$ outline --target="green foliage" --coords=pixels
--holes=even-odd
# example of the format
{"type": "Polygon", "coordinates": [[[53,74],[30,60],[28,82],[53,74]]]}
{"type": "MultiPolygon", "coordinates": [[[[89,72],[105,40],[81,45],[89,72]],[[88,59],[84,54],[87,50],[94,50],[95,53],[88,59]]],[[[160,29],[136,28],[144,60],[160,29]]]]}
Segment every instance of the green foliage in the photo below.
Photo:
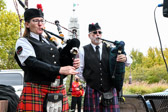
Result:
{"type": "MultiPolygon", "coordinates": [[[[134,48],[131,52],[131,55],[133,59],[133,62],[129,68],[126,68],[126,72],[125,81],[127,81],[129,80],[128,76],[129,78],[130,72],[132,76],[132,80],[141,81],[145,81],[149,83],[155,83],[160,81],[161,80],[166,80],[164,81],[168,82],[168,74],[165,65],[164,61],[161,54],[161,50],[160,50],[156,48],[151,48],[151,46],[148,50],[148,52],[147,56],[145,56],[140,52],[138,50],[134,50],[134,48]]],[[[167,55],[168,50],[167,48],[162,52],[164,52],[165,58],[168,59],[168,55],[167,55]]]]}
{"type": "MultiPolygon", "coordinates": [[[[18,17],[16,13],[9,11],[11,12],[9,12],[5,10],[1,10],[0,13],[0,29],[1,27],[0,32],[0,53],[1,51],[0,60],[0,68],[3,69],[11,69],[18,68],[18,66],[15,61],[14,57],[15,45],[17,38],[18,40],[19,34],[19,30],[20,32],[19,25],[19,21],[18,17]]],[[[4,9],[5,5],[1,7],[1,5],[0,4],[0,9],[4,9]]],[[[3,3],[3,1],[0,1],[0,3],[3,3]]]]}
{"type": "Polygon", "coordinates": [[[135,86],[137,87],[132,87],[130,88],[130,92],[134,94],[144,94],[151,93],[151,90],[143,87],[135,86]]]}
{"type": "Polygon", "coordinates": [[[4,1],[5,0],[0,0],[0,11],[4,11],[2,10],[6,9],[6,5],[4,1]]]}
{"type": "MultiPolygon", "coordinates": [[[[71,94],[69,91],[70,83],[71,75],[69,75],[65,78],[67,78],[66,83],[66,90],[68,95],[72,95],[71,94]]],[[[74,80],[74,75],[73,78],[74,80]]]]}
{"type": "Polygon", "coordinates": [[[132,84],[128,84],[127,82],[124,84],[123,91],[124,94],[141,94],[141,95],[153,93],[157,92],[161,92],[167,89],[168,87],[167,83],[163,81],[161,81],[157,83],[149,84],[143,81],[139,82],[135,82],[135,80],[132,84]]]}
{"type": "Polygon", "coordinates": [[[164,81],[168,82],[168,73],[166,72],[165,65],[160,65],[162,66],[155,66],[149,69],[146,73],[148,75],[147,79],[148,83],[152,83],[159,82],[161,80],[166,80],[164,81]]]}
{"type": "Polygon", "coordinates": [[[130,56],[131,54],[133,61],[133,62],[131,66],[132,69],[133,67],[133,69],[139,65],[141,65],[144,57],[143,54],[144,53],[142,53],[137,50],[132,49],[130,56]]]}

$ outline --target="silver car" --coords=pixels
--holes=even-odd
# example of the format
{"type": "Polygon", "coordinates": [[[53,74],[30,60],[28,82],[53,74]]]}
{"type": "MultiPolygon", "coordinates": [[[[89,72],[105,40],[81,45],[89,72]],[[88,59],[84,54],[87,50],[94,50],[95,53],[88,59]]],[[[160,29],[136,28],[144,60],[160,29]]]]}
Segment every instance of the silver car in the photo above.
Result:
{"type": "Polygon", "coordinates": [[[23,79],[23,74],[24,72],[23,71],[19,69],[20,70],[0,70],[0,84],[6,85],[10,85],[10,86],[14,87],[16,94],[20,97],[23,87],[24,82],[23,79]]]}

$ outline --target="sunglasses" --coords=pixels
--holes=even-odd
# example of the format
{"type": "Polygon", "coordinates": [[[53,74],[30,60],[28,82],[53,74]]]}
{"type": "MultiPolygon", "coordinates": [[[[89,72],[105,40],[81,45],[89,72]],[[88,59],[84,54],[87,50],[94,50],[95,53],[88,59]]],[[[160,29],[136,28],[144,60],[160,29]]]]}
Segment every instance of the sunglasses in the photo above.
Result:
{"type": "Polygon", "coordinates": [[[102,34],[102,31],[94,31],[93,34],[98,34],[96,33],[101,34],[102,34]]]}

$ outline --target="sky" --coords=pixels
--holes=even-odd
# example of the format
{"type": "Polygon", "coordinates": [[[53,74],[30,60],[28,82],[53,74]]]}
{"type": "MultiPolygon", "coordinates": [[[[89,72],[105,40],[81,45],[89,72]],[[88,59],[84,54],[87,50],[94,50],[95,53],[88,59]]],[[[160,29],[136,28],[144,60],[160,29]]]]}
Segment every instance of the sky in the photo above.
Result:
{"type": "MultiPolygon", "coordinates": [[[[125,42],[125,50],[129,55],[132,49],[137,50],[145,55],[147,54],[148,47],[156,48],[154,47],[160,48],[159,40],[154,19],[154,10],[157,6],[159,4],[163,3],[163,0],[121,0],[123,1],[117,0],[29,0],[29,8],[36,8],[36,4],[42,4],[43,7],[44,17],[47,21],[55,22],[55,20],[58,20],[61,26],[68,28],[68,26],[71,17],[77,17],[79,25],[81,46],[85,45],[91,42],[88,36],[88,25],[92,23],[96,23],[98,22],[101,27],[103,33],[102,38],[112,41],[116,40],[125,42]],[[73,8],[73,3],[78,4],[73,8]],[[75,7],[75,14],[72,12],[75,7]]],[[[168,18],[163,17],[162,10],[164,9],[161,7],[156,8],[156,18],[157,22],[162,43],[163,48],[168,48],[168,18]]],[[[54,25],[46,23],[46,30],[50,31],[58,35],[57,27],[54,25]]],[[[7,5],[7,9],[13,11],[11,12],[16,12],[13,2],[13,0],[6,0],[7,5]]],[[[23,14],[24,10],[18,2],[18,7],[21,14],[23,14]]],[[[62,29],[64,36],[67,37],[68,33],[66,30],[62,29]]]]}

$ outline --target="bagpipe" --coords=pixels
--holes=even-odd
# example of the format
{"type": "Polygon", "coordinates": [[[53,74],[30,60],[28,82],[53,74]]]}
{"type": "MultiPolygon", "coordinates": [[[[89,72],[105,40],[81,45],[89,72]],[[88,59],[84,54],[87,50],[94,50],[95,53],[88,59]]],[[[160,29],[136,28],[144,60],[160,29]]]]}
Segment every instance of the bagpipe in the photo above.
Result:
{"type": "MultiPolygon", "coordinates": [[[[57,37],[63,41],[63,43],[64,43],[68,44],[61,50],[60,51],[60,60],[61,66],[64,66],[69,65],[73,66],[73,60],[77,57],[78,57],[79,50],[78,50],[80,46],[80,42],[77,38],[76,32],[75,28],[74,31],[73,29],[71,33],[73,33],[72,38],[73,39],[68,39],[64,38],[61,36],[59,36],[51,32],[44,29],[43,29],[46,34],[49,35],[49,34],[53,35],[57,37]]],[[[58,26],[60,26],[59,21],[55,21],[57,28],[58,32],[62,35],[62,32],[60,27],[58,26]]],[[[73,79],[73,75],[71,75],[70,81],[69,92],[72,92],[72,85],[73,79]]],[[[52,40],[55,44],[55,41],[54,40],[50,38],[50,40],[52,40]]]]}
{"type": "Polygon", "coordinates": [[[124,50],[125,43],[122,41],[111,41],[104,39],[98,37],[98,39],[99,39],[106,42],[111,43],[115,45],[115,47],[111,47],[110,50],[109,63],[110,75],[112,79],[112,85],[116,88],[118,92],[121,91],[121,90],[123,86],[125,71],[125,63],[123,62],[118,62],[116,61],[117,55],[123,54],[127,55],[126,54],[124,50]]]}
{"type": "MultiPolygon", "coordinates": [[[[78,50],[80,45],[80,41],[76,38],[74,38],[67,40],[64,38],[53,33],[46,30],[43,31],[48,34],[49,32],[52,36],[53,35],[59,38],[67,44],[61,51],[60,49],[60,60],[61,66],[71,65],[72,67],[73,63],[73,59],[75,59],[78,55],[79,50],[78,50]]],[[[69,90],[69,92],[72,92],[72,85],[73,79],[73,75],[71,75],[69,90]]],[[[76,32],[74,32],[74,35],[76,35],[76,32]]],[[[54,43],[56,42],[54,41],[53,41],[54,43]]],[[[59,27],[58,29],[60,29],[59,27]]]]}
{"type": "MultiPolygon", "coordinates": [[[[63,49],[60,50],[60,60],[61,66],[65,66],[69,65],[73,66],[73,60],[77,57],[78,57],[79,50],[80,44],[80,42],[78,38],[77,37],[77,33],[76,35],[77,30],[75,29],[74,29],[71,31],[64,27],[63,27],[60,25],[58,19],[57,21],[56,19],[55,24],[57,27],[57,29],[59,33],[61,36],[55,34],[51,32],[44,29],[43,29],[46,34],[48,35],[50,34],[55,36],[62,40],[63,45],[65,42],[66,44],[65,48],[64,46],[63,49]],[[73,34],[72,37],[72,39],[70,39],[64,38],[60,27],[61,27],[70,32],[73,34]]],[[[73,79],[73,75],[71,75],[69,88],[69,92],[72,92],[72,85],[73,79]]],[[[54,42],[55,43],[56,43],[55,40],[55,39],[50,38],[50,37],[49,35],[50,40],[54,42]]],[[[57,47],[57,44],[55,44],[56,45],[57,47]]],[[[50,21],[49,23],[51,23],[50,21]]]]}
{"type": "Polygon", "coordinates": [[[76,56],[78,54],[78,50],[80,45],[80,41],[76,38],[69,39],[65,39],[65,38],[55,34],[51,32],[44,29],[43,28],[44,32],[48,35],[49,40],[51,40],[57,47],[57,44],[54,38],[52,38],[49,34],[53,35],[57,37],[62,40],[62,41],[66,43],[66,46],[61,49],[60,52],[60,60],[61,66],[65,66],[70,65],[72,66],[73,64],[73,60],[76,56]]]}

